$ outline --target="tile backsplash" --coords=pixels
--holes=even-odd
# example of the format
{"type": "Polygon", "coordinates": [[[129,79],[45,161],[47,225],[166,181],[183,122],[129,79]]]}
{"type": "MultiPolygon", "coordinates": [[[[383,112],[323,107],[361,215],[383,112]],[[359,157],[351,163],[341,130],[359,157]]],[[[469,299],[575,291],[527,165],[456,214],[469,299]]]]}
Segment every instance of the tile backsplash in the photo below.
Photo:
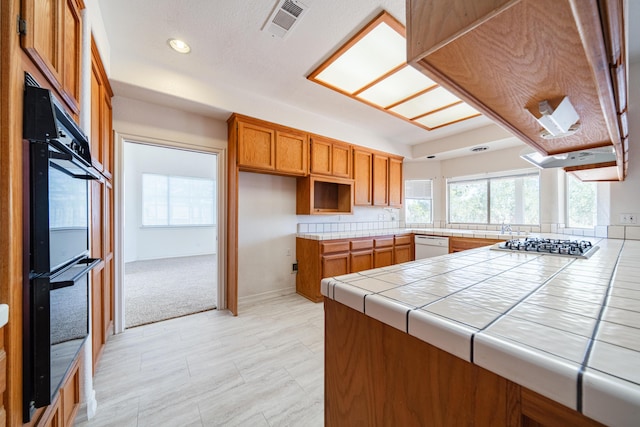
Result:
{"type": "MultiPolygon", "coordinates": [[[[436,221],[432,223],[408,223],[398,220],[382,220],[372,221],[337,222],[297,223],[297,234],[335,233],[369,231],[393,229],[414,229],[437,228],[469,230],[484,230],[497,231],[501,230],[501,225],[455,224],[450,224],[443,221],[436,221]]],[[[569,228],[562,224],[551,224],[547,223],[536,226],[523,226],[515,225],[511,227],[513,232],[530,233],[554,233],[577,236],[635,240],[640,240],[640,226],[596,226],[592,228],[569,228]]]]}

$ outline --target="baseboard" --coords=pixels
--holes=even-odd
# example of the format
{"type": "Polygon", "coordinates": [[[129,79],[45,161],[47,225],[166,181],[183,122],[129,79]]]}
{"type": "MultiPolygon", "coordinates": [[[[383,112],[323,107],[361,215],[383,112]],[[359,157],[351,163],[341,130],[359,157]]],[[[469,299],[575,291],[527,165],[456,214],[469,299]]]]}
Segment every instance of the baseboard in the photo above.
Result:
{"type": "Polygon", "coordinates": [[[294,294],[296,291],[294,286],[292,287],[282,288],[258,294],[241,297],[238,298],[238,305],[247,305],[252,304],[279,297],[294,294]]]}

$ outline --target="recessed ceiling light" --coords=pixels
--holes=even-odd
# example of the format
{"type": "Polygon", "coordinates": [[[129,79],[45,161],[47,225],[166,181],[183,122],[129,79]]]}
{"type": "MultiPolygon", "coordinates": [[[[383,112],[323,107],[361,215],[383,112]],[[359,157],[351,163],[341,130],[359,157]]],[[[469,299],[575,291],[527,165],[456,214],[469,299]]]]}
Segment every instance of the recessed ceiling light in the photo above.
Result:
{"type": "Polygon", "coordinates": [[[183,41],[178,39],[169,39],[168,42],[169,46],[176,51],[184,54],[188,53],[192,50],[191,49],[189,45],[183,41]]]}
{"type": "Polygon", "coordinates": [[[471,148],[470,151],[475,152],[480,152],[488,150],[489,147],[487,146],[478,146],[471,148]]]}

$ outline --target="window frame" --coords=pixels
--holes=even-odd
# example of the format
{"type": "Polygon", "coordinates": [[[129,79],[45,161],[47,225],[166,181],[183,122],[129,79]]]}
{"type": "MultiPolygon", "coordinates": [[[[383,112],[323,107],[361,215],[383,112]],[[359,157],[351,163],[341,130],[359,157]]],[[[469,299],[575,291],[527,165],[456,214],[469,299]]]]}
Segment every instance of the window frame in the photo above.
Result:
{"type": "MultiPolygon", "coordinates": [[[[216,184],[215,179],[200,177],[172,175],[157,173],[142,173],[140,182],[141,204],[140,214],[141,228],[186,228],[209,227],[213,227],[217,226],[216,219],[216,184]],[[195,181],[205,181],[211,184],[212,189],[211,200],[213,204],[211,222],[203,223],[188,224],[180,223],[172,223],[172,217],[171,212],[172,206],[171,199],[171,178],[175,179],[195,181]],[[167,182],[165,198],[166,202],[166,224],[145,224],[145,198],[144,194],[145,190],[144,179],[145,176],[153,176],[166,178],[167,182]]],[[[194,219],[190,215],[190,220],[194,219]]]]}
{"type": "Polygon", "coordinates": [[[491,213],[491,181],[494,180],[514,178],[538,177],[538,223],[531,224],[527,223],[509,223],[509,225],[526,226],[540,226],[541,203],[540,182],[540,172],[537,170],[527,170],[518,172],[514,171],[506,173],[492,174],[488,174],[481,176],[455,177],[447,179],[446,184],[446,206],[447,210],[446,215],[448,224],[458,224],[462,225],[466,224],[486,226],[494,226],[502,224],[500,223],[492,222],[491,213]],[[484,222],[451,222],[451,215],[450,184],[477,182],[480,181],[486,181],[486,218],[484,222]]]}
{"type": "Polygon", "coordinates": [[[403,190],[404,197],[404,209],[405,223],[422,223],[433,224],[434,220],[434,210],[433,183],[434,185],[433,179],[404,179],[404,192],[403,190]],[[407,213],[408,207],[407,200],[430,200],[429,206],[430,210],[429,217],[430,215],[430,221],[409,221],[407,217],[407,213]],[[423,198],[407,197],[407,182],[411,182],[413,181],[428,181],[430,188],[430,193],[431,197],[427,198],[423,198]]]}

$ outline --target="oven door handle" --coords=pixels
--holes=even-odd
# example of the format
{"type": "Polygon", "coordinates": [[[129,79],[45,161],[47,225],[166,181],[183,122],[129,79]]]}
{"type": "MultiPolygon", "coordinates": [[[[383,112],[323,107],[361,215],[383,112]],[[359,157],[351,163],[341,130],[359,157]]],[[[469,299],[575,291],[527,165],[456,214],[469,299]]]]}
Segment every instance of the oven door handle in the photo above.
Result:
{"type": "Polygon", "coordinates": [[[73,286],[78,279],[89,272],[91,270],[102,260],[98,258],[85,258],[76,264],[86,263],[87,265],[78,272],[72,277],[65,280],[58,281],[50,280],[50,290],[55,290],[67,287],[73,286]]]}

